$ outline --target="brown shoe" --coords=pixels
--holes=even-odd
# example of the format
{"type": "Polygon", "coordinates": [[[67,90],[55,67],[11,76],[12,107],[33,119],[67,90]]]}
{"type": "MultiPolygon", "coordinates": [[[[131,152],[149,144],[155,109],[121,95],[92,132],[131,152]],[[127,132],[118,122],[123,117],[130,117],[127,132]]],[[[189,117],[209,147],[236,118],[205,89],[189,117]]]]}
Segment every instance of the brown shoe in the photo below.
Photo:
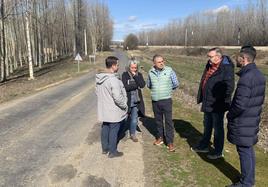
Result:
{"type": "Polygon", "coordinates": [[[138,142],[138,138],[134,135],[131,135],[130,138],[133,142],[138,142]]]}
{"type": "Polygon", "coordinates": [[[168,148],[169,152],[175,152],[175,148],[173,144],[171,143],[172,144],[168,144],[168,148]]]}
{"type": "Polygon", "coordinates": [[[154,145],[162,145],[163,143],[163,142],[162,138],[159,138],[155,140],[153,144],[154,145]]]}

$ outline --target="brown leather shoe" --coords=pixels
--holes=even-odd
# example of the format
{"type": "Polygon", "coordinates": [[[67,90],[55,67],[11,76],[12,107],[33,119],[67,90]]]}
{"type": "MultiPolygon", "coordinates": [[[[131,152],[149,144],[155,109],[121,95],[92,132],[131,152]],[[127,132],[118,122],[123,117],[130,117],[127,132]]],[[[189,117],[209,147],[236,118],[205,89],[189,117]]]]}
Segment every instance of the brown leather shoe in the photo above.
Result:
{"type": "Polygon", "coordinates": [[[138,138],[134,135],[131,135],[130,138],[133,142],[138,142],[138,138]]]}
{"type": "Polygon", "coordinates": [[[155,140],[153,144],[154,145],[162,145],[164,143],[162,138],[159,138],[155,140]]]}
{"type": "Polygon", "coordinates": [[[168,144],[168,148],[169,152],[175,152],[175,148],[173,144],[171,143],[172,144],[168,144]]]}

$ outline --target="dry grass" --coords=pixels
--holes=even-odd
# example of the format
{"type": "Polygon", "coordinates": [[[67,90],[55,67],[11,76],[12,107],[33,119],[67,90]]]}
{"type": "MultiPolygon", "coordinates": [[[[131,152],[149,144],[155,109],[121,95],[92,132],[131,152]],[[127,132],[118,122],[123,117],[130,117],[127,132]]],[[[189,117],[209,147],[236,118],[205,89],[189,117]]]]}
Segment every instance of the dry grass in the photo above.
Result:
{"type": "Polygon", "coordinates": [[[10,81],[5,82],[0,85],[0,103],[6,102],[11,100],[35,93],[47,86],[58,82],[62,82],[67,79],[82,75],[90,71],[94,71],[99,63],[103,63],[104,59],[110,52],[106,52],[98,55],[97,58],[96,65],[92,65],[87,61],[82,61],[80,64],[80,73],[77,72],[77,65],[72,58],[65,59],[58,62],[50,63],[44,65],[42,69],[37,71],[35,74],[35,80],[28,80],[28,76],[23,69],[22,72],[17,72],[10,81]],[[16,76],[20,74],[21,75],[26,74],[23,76],[16,76]]]}

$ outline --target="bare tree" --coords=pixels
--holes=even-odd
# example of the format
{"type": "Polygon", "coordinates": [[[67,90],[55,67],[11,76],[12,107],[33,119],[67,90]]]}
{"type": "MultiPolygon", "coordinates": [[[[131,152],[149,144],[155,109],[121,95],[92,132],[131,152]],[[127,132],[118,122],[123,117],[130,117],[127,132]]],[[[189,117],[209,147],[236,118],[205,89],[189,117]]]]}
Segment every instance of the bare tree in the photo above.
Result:
{"type": "Polygon", "coordinates": [[[29,0],[26,0],[26,13],[25,17],[26,23],[26,31],[27,45],[28,55],[29,71],[29,80],[33,80],[34,79],[33,70],[32,52],[31,47],[30,29],[30,16],[31,16],[30,12],[31,10],[30,5],[28,1],[29,0]]]}
{"type": "Polygon", "coordinates": [[[28,68],[30,79],[34,79],[34,73],[35,67],[41,68],[45,64],[58,59],[56,58],[75,55],[77,51],[87,54],[87,48],[96,52],[94,49],[103,50],[108,48],[113,34],[113,22],[110,17],[108,7],[102,2],[97,1],[75,0],[23,0],[0,0],[0,65],[1,81],[6,81],[9,76],[17,69],[24,68],[28,68]]]}
{"type": "Polygon", "coordinates": [[[0,36],[1,42],[0,52],[1,58],[1,81],[5,81],[6,79],[6,62],[5,64],[6,58],[6,47],[5,30],[5,4],[4,0],[1,0],[1,5],[0,10],[1,14],[1,18],[0,22],[1,26],[1,38],[0,36]]]}
{"type": "Polygon", "coordinates": [[[199,46],[206,45],[239,45],[243,44],[266,45],[268,44],[268,36],[267,32],[268,19],[267,0],[258,0],[254,3],[249,0],[245,9],[241,9],[238,7],[234,9],[228,9],[226,8],[216,12],[214,11],[207,11],[190,15],[184,19],[171,20],[168,24],[161,28],[144,31],[138,33],[140,45],[141,44],[145,45],[149,40],[150,45],[195,45],[199,46]]]}

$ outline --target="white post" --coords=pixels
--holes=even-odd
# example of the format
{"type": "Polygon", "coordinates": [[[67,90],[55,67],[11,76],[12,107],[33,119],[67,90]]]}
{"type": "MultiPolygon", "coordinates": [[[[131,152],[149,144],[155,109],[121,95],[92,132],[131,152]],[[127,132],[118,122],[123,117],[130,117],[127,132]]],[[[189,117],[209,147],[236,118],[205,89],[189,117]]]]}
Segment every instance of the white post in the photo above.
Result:
{"type": "Polygon", "coordinates": [[[238,39],[237,43],[238,41],[238,47],[240,44],[240,40],[241,32],[240,34],[241,30],[239,26],[238,31],[238,38],[236,39],[238,39]]]}
{"type": "Polygon", "coordinates": [[[78,74],[80,71],[80,60],[78,60],[78,74]]]}
{"type": "Polygon", "coordinates": [[[86,28],[84,31],[84,38],[85,42],[84,40],[85,44],[85,56],[87,56],[87,37],[86,28]]]}

